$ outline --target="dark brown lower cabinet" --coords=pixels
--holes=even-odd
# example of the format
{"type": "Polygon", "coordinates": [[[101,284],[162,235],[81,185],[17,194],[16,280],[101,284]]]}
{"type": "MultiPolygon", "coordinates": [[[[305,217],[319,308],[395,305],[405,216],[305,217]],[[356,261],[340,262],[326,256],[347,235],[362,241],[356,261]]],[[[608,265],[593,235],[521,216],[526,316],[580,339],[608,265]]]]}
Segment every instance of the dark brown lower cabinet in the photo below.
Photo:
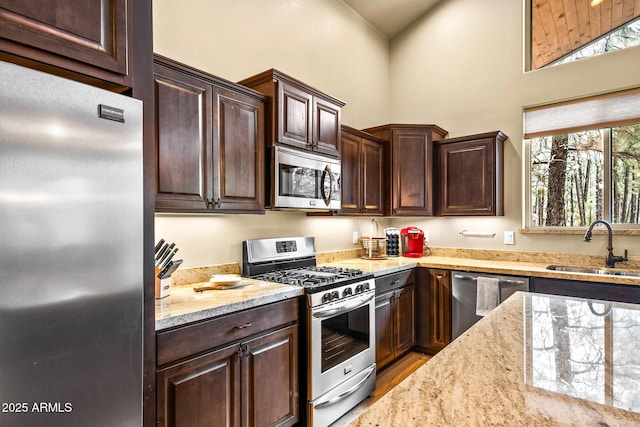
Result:
{"type": "Polygon", "coordinates": [[[298,368],[297,357],[298,353],[297,326],[290,326],[285,328],[254,339],[246,344],[246,353],[243,358],[241,371],[242,383],[241,402],[243,426],[255,426],[292,425],[298,420],[298,401],[297,397],[298,383],[298,368]]]}
{"type": "Polygon", "coordinates": [[[452,294],[450,270],[422,268],[418,268],[417,307],[416,334],[416,346],[426,352],[433,354],[439,351],[451,342],[451,302],[452,294]]]}
{"type": "Polygon", "coordinates": [[[375,305],[376,327],[376,359],[377,369],[382,369],[391,363],[403,354],[414,347],[416,335],[415,330],[415,274],[411,271],[387,275],[382,278],[376,279],[376,301],[375,305]]]}
{"type": "Polygon", "coordinates": [[[236,314],[206,321],[158,334],[159,363],[180,356],[178,363],[172,362],[159,367],[157,374],[157,425],[169,427],[198,426],[287,426],[295,424],[299,420],[298,343],[297,301],[277,303],[236,314]],[[203,348],[202,340],[208,336],[212,337],[211,350],[189,357],[180,357],[187,349],[203,348]],[[226,336],[240,339],[221,345],[215,340],[226,336]],[[284,321],[290,324],[275,328],[271,327],[284,321]]]}
{"type": "Polygon", "coordinates": [[[203,426],[208,425],[233,426],[240,425],[240,366],[237,346],[230,346],[207,354],[169,368],[159,371],[157,377],[158,401],[158,425],[165,426],[203,426]]]}

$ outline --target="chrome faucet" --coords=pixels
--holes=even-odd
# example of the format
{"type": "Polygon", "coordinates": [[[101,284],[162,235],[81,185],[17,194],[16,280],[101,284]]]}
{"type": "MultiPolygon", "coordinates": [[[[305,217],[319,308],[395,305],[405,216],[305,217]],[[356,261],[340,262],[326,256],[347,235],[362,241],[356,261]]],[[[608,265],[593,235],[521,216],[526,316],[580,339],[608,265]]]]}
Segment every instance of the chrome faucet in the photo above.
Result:
{"type": "Polygon", "coordinates": [[[605,225],[607,229],[608,233],[608,253],[605,260],[606,267],[611,268],[615,268],[615,263],[620,262],[627,261],[627,250],[624,251],[624,256],[615,256],[613,253],[613,243],[612,245],[613,234],[611,226],[607,221],[601,220],[594,220],[590,225],[587,231],[584,236],[584,240],[587,242],[590,242],[592,238],[592,231],[595,225],[599,223],[605,225]]]}

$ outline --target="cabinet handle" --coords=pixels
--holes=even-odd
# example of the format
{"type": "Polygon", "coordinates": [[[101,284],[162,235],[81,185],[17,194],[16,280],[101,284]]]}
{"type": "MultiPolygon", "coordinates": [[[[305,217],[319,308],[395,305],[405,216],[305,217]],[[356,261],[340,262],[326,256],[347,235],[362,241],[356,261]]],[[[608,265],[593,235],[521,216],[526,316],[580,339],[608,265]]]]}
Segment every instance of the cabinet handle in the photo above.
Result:
{"type": "Polygon", "coordinates": [[[400,279],[396,279],[398,280],[394,280],[392,283],[392,286],[396,286],[396,285],[400,284],[400,279]]]}
{"type": "Polygon", "coordinates": [[[253,325],[251,324],[253,323],[250,322],[246,323],[242,325],[235,326],[236,329],[244,329],[249,327],[253,325]]]}

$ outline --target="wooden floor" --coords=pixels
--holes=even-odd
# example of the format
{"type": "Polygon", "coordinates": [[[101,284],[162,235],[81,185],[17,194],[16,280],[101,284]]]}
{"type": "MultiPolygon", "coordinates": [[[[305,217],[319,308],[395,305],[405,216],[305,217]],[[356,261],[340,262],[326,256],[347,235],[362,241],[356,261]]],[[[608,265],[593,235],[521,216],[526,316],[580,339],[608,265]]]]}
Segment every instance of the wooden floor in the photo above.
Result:
{"type": "Polygon", "coordinates": [[[367,399],[333,424],[331,427],[339,427],[347,425],[374,403],[404,379],[420,367],[431,358],[431,356],[416,352],[410,352],[377,374],[376,379],[376,389],[367,399]]]}

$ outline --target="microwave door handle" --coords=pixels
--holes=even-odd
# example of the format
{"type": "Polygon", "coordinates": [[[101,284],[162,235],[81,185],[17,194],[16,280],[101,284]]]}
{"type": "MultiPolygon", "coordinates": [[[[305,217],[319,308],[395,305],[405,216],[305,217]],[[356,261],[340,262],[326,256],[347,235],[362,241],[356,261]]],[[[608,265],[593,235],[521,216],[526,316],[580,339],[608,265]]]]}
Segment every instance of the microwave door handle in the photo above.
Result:
{"type": "Polygon", "coordinates": [[[323,171],[321,179],[321,194],[324,201],[327,206],[329,206],[331,199],[333,195],[334,177],[329,165],[327,165],[323,171]],[[324,182],[327,175],[328,175],[330,180],[329,187],[329,193],[327,196],[325,193],[324,186],[324,182]]]}

